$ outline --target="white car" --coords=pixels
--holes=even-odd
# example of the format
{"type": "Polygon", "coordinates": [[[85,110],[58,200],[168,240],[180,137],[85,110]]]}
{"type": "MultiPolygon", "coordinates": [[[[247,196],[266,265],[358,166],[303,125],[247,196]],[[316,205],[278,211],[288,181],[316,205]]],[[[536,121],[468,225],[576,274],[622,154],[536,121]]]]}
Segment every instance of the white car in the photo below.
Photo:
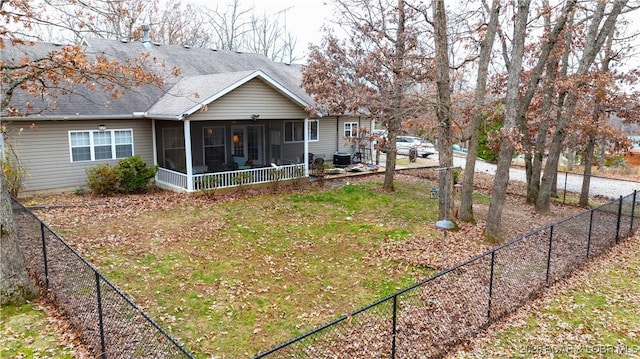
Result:
{"type": "Polygon", "coordinates": [[[435,147],[432,143],[425,141],[420,137],[408,136],[397,136],[396,143],[397,153],[403,155],[409,155],[410,150],[414,147],[417,151],[417,155],[421,157],[426,158],[432,154],[436,153],[435,147]]]}

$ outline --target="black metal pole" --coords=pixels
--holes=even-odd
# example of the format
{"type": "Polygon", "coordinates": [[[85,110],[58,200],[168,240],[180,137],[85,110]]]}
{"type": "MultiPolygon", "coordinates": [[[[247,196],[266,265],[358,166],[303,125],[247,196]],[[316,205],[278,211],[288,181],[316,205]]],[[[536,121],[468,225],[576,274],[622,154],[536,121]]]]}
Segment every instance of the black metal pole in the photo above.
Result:
{"type": "Polygon", "coordinates": [[[391,358],[394,359],[396,355],[396,345],[397,323],[397,296],[396,294],[393,298],[393,314],[392,323],[393,326],[392,331],[392,341],[391,354],[391,358]]]}
{"type": "Polygon", "coordinates": [[[493,284],[494,274],[495,252],[494,250],[491,254],[490,272],[489,291],[488,309],[487,314],[487,318],[488,320],[487,324],[491,323],[492,301],[493,284]]]}
{"type": "Polygon", "coordinates": [[[591,210],[590,213],[590,218],[588,235],[587,248],[587,254],[586,258],[589,259],[590,253],[590,248],[592,236],[592,230],[593,218],[594,210],[591,210]]]}
{"type": "Polygon", "coordinates": [[[563,199],[563,205],[565,204],[567,188],[567,180],[568,172],[565,172],[564,190],[563,199]]]}
{"type": "Polygon", "coordinates": [[[620,235],[621,216],[622,208],[623,198],[621,195],[619,198],[619,202],[617,216],[616,236],[616,244],[618,244],[620,235]]]}
{"type": "Polygon", "coordinates": [[[100,358],[105,359],[107,358],[106,353],[105,339],[104,330],[103,319],[102,304],[101,295],[100,282],[100,278],[98,272],[94,270],[96,282],[96,292],[97,296],[99,327],[100,338],[101,350],[100,358]]]}
{"type": "Polygon", "coordinates": [[[634,218],[635,214],[635,210],[636,198],[637,190],[634,190],[632,200],[632,206],[630,222],[630,233],[633,233],[634,218]]]}
{"type": "Polygon", "coordinates": [[[551,226],[550,229],[549,243],[548,250],[547,266],[546,275],[546,281],[548,285],[549,283],[550,270],[551,260],[552,244],[553,238],[553,234],[554,226],[551,226]]]}
{"type": "Polygon", "coordinates": [[[40,221],[40,225],[42,242],[43,257],[44,265],[45,283],[45,287],[48,291],[49,286],[48,269],[48,264],[46,246],[45,227],[44,223],[40,221]]]}

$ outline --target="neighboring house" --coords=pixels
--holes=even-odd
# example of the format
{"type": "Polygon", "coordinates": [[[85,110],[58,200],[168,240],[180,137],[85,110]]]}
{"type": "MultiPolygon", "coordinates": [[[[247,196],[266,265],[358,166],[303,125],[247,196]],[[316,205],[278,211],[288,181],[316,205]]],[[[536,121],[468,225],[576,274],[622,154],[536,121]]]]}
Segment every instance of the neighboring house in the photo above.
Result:
{"type": "MultiPolygon", "coordinates": [[[[309,153],[330,163],[335,152],[355,152],[345,137],[354,136],[359,127],[371,128],[371,121],[358,117],[318,115],[307,110],[314,100],[300,88],[302,66],[273,62],[263,55],[169,45],[94,39],[86,39],[86,53],[103,54],[123,60],[147,51],[158,61],[166,64],[159,72],[176,67],[180,69],[179,77],[168,77],[165,89],[149,86],[131,90],[118,99],[111,98],[110,93],[80,89],[81,93],[59,96],[54,106],[46,105],[21,92],[14,93],[11,106],[22,108],[27,102],[41,106],[42,111],[32,116],[7,118],[4,113],[1,120],[6,124],[10,134],[8,142],[26,170],[25,191],[69,190],[86,185],[86,169],[105,163],[116,164],[119,159],[138,154],[148,163],[158,165],[157,185],[188,192],[204,189],[237,185],[240,177],[246,182],[257,183],[309,175],[309,153]],[[276,175],[274,164],[280,169],[276,175]]],[[[42,54],[59,49],[59,44],[37,43],[23,48],[7,47],[0,56],[4,62],[18,61],[25,53],[42,54]]]]}

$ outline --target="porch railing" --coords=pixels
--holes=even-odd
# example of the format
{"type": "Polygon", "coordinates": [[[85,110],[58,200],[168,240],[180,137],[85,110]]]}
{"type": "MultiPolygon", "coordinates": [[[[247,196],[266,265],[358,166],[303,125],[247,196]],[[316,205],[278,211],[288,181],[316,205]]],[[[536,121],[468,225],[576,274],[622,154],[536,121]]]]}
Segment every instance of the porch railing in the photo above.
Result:
{"type": "MultiPolygon", "coordinates": [[[[191,176],[193,183],[193,191],[203,191],[257,184],[291,180],[305,177],[304,164],[293,164],[274,167],[267,167],[239,170],[210,173],[198,174],[191,176]]],[[[156,181],[174,188],[188,190],[187,184],[189,180],[189,176],[186,174],[162,168],[159,168],[156,181]]]]}
{"type": "Polygon", "coordinates": [[[186,190],[187,188],[187,184],[188,178],[186,174],[178,172],[163,168],[159,168],[156,175],[156,182],[163,183],[161,184],[167,185],[174,188],[186,190]]]}

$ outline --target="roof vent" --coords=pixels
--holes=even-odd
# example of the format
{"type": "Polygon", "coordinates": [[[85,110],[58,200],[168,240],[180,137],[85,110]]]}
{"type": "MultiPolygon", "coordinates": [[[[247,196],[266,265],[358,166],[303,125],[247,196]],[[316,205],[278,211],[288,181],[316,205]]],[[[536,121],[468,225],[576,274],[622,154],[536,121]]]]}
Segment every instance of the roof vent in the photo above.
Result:
{"type": "Polygon", "coordinates": [[[146,24],[142,24],[141,28],[143,32],[143,39],[142,37],[143,46],[147,49],[151,49],[151,44],[150,39],[151,41],[150,34],[150,26],[146,24]]]}

